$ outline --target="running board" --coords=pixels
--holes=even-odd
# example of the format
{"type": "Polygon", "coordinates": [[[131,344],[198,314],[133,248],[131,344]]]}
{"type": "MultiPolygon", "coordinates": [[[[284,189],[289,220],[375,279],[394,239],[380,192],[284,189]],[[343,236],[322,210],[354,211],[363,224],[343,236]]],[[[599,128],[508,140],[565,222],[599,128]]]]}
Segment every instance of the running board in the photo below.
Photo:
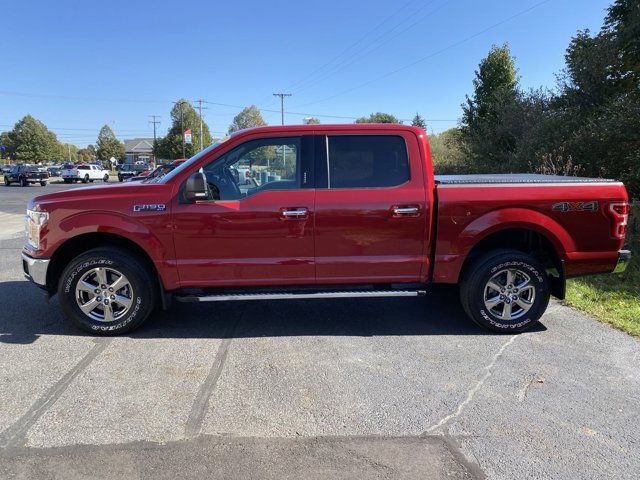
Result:
{"type": "Polygon", "coordinates": [[[207,295],[200,296],[196,295],[175,296],[174,299],[181,302],[202,302],[225,301],[277,300],[302,299],[322,299],[345,298],[368,298],[391,297],[415,297],[427,295],[425,290],[383,290],[379,291],[347,291],[325,292],[301,293],[274,293],[252,294],[229,294],[207,295]]]}

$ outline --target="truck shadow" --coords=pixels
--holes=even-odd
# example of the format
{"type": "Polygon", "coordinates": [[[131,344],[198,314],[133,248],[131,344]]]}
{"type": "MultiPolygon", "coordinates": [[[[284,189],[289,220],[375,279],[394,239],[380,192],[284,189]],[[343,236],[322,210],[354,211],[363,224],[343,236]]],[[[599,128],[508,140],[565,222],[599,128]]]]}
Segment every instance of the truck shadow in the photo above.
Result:
{"type": "MultiPolygon", "coordinates": [[[[445,335],[492,335],[470,321],[460,307],[456,287],[433,286],[425,298],[413,298],[271,301],[204,303],[174,303],[168,312],[158,311],[142,327],[126,336],[136,339],[161,338],[231,338],[305,336],[380,336],[445,335]]],[[[74,327],[64,316],[55,297],[47,303],[42,292],[27,281],[0,282],[0,343],[31,344],[42,335],[91,336],[74,327]]],[[[535,330],[546,330],[540,323],[535,330]]]]}

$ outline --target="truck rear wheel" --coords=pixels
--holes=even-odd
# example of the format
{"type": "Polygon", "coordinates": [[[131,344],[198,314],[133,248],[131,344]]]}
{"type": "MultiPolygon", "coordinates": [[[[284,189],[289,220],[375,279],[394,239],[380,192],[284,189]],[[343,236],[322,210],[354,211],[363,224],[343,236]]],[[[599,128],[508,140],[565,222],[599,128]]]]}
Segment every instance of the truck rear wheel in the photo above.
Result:
{"type": "Polygon", "coordinates": [[[142,324],[149,316],[155,307],[157,296],[156,281],[149,268],[137,257],[117,247],[100,247],[86,252],[71,261],[62,274],[58,287],[59,300],[64,313],[77,327],[97,335],[117,335],[133,330],[142,324]]]}
{"type": "Polygon", "coordinates": [[[464,273],[460,286],[460,295],[463,308],[473,321],[484,328],[501,333],[512,333],[525,331],[536,324],[547,308],[550,295],[550,287],[548,278],[542,265],[531,256],[518,251],[501,249],[490,252],[477,259],[464,273]]]}
{"type": "Polygon", "coordinates": [[[89,179],[89,175],[87,174],[86,173],[82,180],[82,183],[88,183],[89,179]]]}

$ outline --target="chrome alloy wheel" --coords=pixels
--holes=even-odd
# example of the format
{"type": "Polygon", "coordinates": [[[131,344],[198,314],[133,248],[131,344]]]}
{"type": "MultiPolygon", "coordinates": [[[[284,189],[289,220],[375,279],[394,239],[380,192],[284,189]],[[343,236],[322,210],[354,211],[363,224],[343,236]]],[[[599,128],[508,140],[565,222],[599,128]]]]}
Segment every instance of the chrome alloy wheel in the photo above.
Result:
{"type": "Polygon", "coordinates": [[[78,282],[76,286],[76,302],[81,311],[91,319],[102,322],[110,322],[119,319],[128,313],[133,303],[133,288],[125,275],[115,269],[103,267],[98,267],[86,272],[78,282]]]}
{"type": "Polygon", "coordinates": [[[536,291],[529,275],[521,270],[513,268],[508,268],[498,272],[490,278],[485,287],[484,292],[484,305],[493,315],[503,320],[513,320],[521,317],[529,311],[534,303],[536,291]]]}

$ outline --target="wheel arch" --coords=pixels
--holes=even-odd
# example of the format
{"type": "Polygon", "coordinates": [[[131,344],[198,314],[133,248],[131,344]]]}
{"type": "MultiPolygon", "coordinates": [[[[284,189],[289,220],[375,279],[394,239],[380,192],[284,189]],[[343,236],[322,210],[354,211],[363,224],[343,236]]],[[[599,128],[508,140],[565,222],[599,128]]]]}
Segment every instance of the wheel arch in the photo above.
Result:
{"type": "Polygon", "coordinates": [[[58,282],[63,271],[70,261],[75,257],[85,252],[95,248],[109,246],[122,248],[140,258],[158,281],[158,287],[161,288],[163,283],[161,276],[154,262],[148,252],[136,242],[122,235],[109,232],[89,232],[77,235],[66,240],[60,245],[56,249],[50,259],[50,263],[47,272],[47,280],[46,285],[48,293],[54,293],[57,289],[58,282]]]}
{"type": "Polygon", "coordinates": [[[463,277],[475,261],[489,252],[500,249],[509,249],[518,251],[532,256],[544,266],[550,282],[552,296],[563,299],[565,295],[565,280],[564,261],[561,256],[565,251],[558,238],[538,228],[533,228],[529,226],[511,226],[491,231],[479,238],[466,255],[460,271],[460,277],[463,277]]]}

